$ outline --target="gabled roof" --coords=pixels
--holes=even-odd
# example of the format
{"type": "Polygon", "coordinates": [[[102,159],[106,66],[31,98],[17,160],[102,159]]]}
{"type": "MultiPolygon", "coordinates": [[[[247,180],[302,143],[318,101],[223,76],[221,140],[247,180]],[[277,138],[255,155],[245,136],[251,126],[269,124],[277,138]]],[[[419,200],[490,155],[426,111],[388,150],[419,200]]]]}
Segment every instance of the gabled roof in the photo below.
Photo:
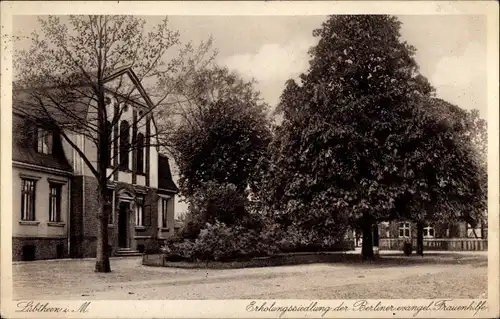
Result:
{"type": "MultiPolygon", "coordinates": [[[[93,98],[93,92],[91,86],[88,81],[81,80],[82,76],[67,76],[68,84],[64,86],[46,85],[42,87],[32,88],[17,88],[13,90],[13,111],[19,113],[36,117],[43,118],[47,117],[46,111],[41,107],[37,98],[41,98],[46,104],[47,110],[51,117],[63,124],[71,124],[78,121],[82,121],[86,119],[90,110],[90,104],[93,98]],[[52,104],[49,96],[45,96],[40,93],[44,91],[51,91],[51,97],[57,98],[57,103],[67,103],[68,112],[64,112],[52,104]],[[71,88],[79,88],[74,90],[71,88]]],[[[115,72],[104,79],[104,84],[108,84],[115,80],[121,76],[126,75],[135,87],[129,92],[133,92],[136,88],[140,97],[126,96],[122,93],[113,91],[116,88],[105,87],[106,91],[128,100],[128,101],[147,108],[152,108],[153,104],[150,98],[147,94],[139,79],[130,66],[126,66],[115,70],[115,72]]]]}
{"type": "MultiPolygon", "coordinates": [[[[126,66],[115,70],[115,71],[112,75],[108,76],[103,82],[107,83],[123,75],[127,75],[132,82],[135,86],[143,99],[145,101],[144,105],[150,108],[153,107],[153,103],[144,88],[139,79],[135,73],[132,69],[131,66],[126,66]]],[[[137,103],[142,104],[142,103],[135,101],[137,103]]]]}
{"type": "MultiPolygon", "coordinates": [[[[89,82],[82,81],[82,76],[74,75],[67,76],[69,85],[63,87],[61,86],[47,85],[37,88],[18,88],[13,90],[13,113],[18,116],[31,118],[40,120],[41,122],[55,120],[59,125],[66,126],[76,125],[87,122],[91,113],[92,91],[89,82]],[[37,98],[40,98],[40,92],[43,90],[51,90],[57,99],[57,103],[66,103],[68,112],[54,106],[50,101],[50,97],[46,96],[43,101],[46,109],[41,107],[37,98]]],[[[104,79],[104,83],[110,83],[122,76],[126,75],[130,80],[135,88],[130,91],[137,90],[141,99],[132,99],[117,92],[113,92],[112,88],[106,88],[108,92],[125,98],[129,101],[143,107],[151,109],[154,105],[131,66],[125,66],[116,70],[104,79]]],[[[168,159],[162,159],[163,163],[160,175],[163,184],[162,188],[171,191],[177,191],[177,187],[172,180],[168,159]]],[[[156,120],[152,116],[152,123],[157,129],[156,120]]]]}
{"type": "Polygon", "coordinates": [[[52,154],[44,154],[38,153],[35,149],[35,137],[33,133],[37,127],[23,116],[14,113],[12,120],[13,133],[12,140],[12,160],[15,162],[20,162],[33,165],[61,170],[68,172],[72,172],[72,168],[65,157],[60,138],[56,135],[54,135],[53,149],[52,154]]]}
{"type": "MultiPolygon", "coordinates": [[[[79,101],[73,101],[66,103],[67,105],[68,113],[56,107],[47,100],[47,104],[44,103],[45,109],[39,105],[39,101],[35,101],[36,96],[33,96],[31,90],[17,90],[13,92],[13,100],[12,105],[13,113],[34,119],[42,121],[45,119],[49,120],[52,119],[56,120],[61,126],[70,125],[80,122],[83,122],[87,120],[88,111],[90,100],[90,98],[83,98],[79,101]]],[[[65,103],[63,101],[58,103],[65,103]]]]}

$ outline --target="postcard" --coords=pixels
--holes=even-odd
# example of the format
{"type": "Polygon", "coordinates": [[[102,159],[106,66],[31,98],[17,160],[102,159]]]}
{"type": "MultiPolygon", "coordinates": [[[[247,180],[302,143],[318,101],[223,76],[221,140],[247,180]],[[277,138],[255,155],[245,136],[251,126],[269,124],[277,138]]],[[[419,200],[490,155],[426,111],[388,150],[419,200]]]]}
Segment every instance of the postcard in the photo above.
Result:
{"type": "Polygon", "coordinates": [[[499,317],[498,104],[499,15],[496,1],[417,2],[381,1],[237,1],[22,2],[6,1],[2,2],[1,191],[1,316],[7,318],[493,318],[499,317]]]}

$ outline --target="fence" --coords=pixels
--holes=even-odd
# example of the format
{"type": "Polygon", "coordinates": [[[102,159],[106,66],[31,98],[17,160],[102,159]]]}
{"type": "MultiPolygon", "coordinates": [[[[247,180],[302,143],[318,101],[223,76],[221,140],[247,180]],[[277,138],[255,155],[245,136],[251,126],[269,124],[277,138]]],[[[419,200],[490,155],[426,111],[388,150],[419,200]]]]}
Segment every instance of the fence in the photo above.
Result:
{"type": "MultiPolygon", "coordinates": [[[[465,238],[425,238],[423,242],[424,244],[424,250],[445,250],[452,251],[484,251],[488,250],[488,246],[487,239],[465,238]]],[[[381,238],[379,241],[379,249],[384,250],[401,250],[406,239],[402,238],[381,238]]],[[[415,249],[416,245],[416,238],[412,238],[412,245],[415,249]]]]}

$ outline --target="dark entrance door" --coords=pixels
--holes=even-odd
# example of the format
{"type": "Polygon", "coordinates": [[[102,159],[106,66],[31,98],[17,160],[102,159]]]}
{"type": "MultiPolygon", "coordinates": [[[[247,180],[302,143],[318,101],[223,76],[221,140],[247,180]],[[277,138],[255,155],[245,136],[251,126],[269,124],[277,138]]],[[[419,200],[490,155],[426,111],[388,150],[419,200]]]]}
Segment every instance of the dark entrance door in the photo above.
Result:
{"type": "Polygon", "coordinates": [[[128,221],[129,203],[127,202],[120,202],[119,206],[118,223],[118,243],[120,248],[127,248],[128,246],[128,221]]]}

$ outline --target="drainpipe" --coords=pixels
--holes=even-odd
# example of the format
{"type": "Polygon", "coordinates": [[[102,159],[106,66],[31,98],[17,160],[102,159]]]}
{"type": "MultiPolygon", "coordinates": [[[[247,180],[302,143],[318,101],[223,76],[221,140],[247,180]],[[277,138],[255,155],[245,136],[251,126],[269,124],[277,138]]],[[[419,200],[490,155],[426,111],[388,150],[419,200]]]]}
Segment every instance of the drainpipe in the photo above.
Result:
{"type": "Polygon", "coordinates": [[[68,256],[71,256],[71,234],[70,229],[71,209],[71,184],[73,177],[71,177],[69,182],[68,183],[67,210],[66,208],[67,215],[66,213],[67,225],[67,241],[68,249],[67,247],[68,252],[68,256]]]}
{"type": "MultiPolygon", "coordinates": [[[[82,181],[82,234],[81,232],[82,241],[83,243],[83,239],[85,230],[85,223],[83,222],[83,218],[86,213],[85,189],[85,168],[83,165],[83,158],[80,158],[81,167],[82,181]]],[[[81,138],[82,148],[84,155],[85,153],[85,138],[82,134],[81,138]]]]}

